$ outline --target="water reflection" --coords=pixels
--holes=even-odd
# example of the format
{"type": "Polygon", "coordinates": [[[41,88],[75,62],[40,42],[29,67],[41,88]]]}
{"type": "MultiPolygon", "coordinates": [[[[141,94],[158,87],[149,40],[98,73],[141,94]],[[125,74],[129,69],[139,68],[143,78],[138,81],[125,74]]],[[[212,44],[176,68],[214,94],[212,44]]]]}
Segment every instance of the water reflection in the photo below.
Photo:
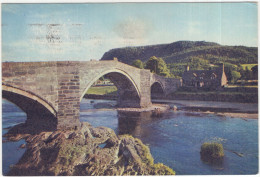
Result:
{"type": "Polygon", "coordinates": [[[130,134],[134,136],[139,137],[141,134],[142,129],[141,126],[144,123],[151,120],[151,116],[152,114],[151,112],[133,113],[128,112],[128,113],[120,111],[118,111],[118,134],[130,134]]]}
{"type": "Polygon", "coordinates": [[[142,131],[145,130],[141,127],[144,125],[148,125],[153,122],[157,120],[155,119],[161,119],[165,118],[167,113],[159,113],[155,111],[139,112],[130,112],[118,111],[118,134],[122,135],[123,134],[130,134],[135,137],[139,137],[142,135],[142,131]]]}
{"type": "Polygon", "coordinates": [[[213,158],[205,156],[202,156],[201,154],[201,160],[202,162],[211,166],[217,169],[224,169],[224,159],[223,157],[217,158],[213,158]]]}

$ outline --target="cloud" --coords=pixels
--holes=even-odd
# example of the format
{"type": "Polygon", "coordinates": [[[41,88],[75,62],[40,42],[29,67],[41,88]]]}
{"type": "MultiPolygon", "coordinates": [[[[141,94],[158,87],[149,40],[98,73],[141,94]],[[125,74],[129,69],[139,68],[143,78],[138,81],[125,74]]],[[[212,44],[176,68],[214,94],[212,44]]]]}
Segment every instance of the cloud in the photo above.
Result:
{"type": "Polygon", "coordinates": [[[83,24],[46,24],[41,23],[37,24],[31,24],[27,25],[26,33],[22,39],[12,42],[4,43],[4,47],[3,49],[5,54],[3,57],[3,61],[49,61],[72,60],[81,60],[100,59],[105,52],[113,48],[117,48],[121,47],[132,46],[146,45],[148,43],[148,39],[143,36],[145,36],[144,31],[145,27],[140,27],[140,22],[135,22],[138,29],[143,31],[139,33],[131,33],[131,37],[126,37],[113,34],[109,35],[102,33],[96,33],[91,35],[87,35],[83,24]],[[10,55],[7,53],[13,53],[10,55]]]}
{"type": "Polygon", "coordinates": [[[151,28],[148,27],[150,26],[146,21],[139,19],[129,18],[125,20],[118,23],[114,28],[114,32],[120,37],[126,39],[140,39],[145,38],[148,32],[151,28]]]}
{"type": "Polygon", "coordinates": [[[202,31],[201,27],[201,23],[197,21],[190,21],[189,23],[188,21],[187,27],[187,31],[188,35],[200,35],[201,33],[201,29],[202,31]]]}

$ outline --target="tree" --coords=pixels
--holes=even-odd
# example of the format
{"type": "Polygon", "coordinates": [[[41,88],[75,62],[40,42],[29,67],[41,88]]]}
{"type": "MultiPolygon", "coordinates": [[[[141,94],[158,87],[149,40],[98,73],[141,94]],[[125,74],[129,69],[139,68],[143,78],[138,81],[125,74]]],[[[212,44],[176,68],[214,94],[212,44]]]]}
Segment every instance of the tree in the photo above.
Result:
{"type": "Polygon", "coordinates": [[[252,77],[252,73],[251,69],[248,68],[248,66],[246,66],[245,71],[245,78],[246,80],[250,80],[252,77]]]}
{"type": "Polygon", "coordinates": [[[253,77],[253,79],[256,79],[257,81],[258,77],[258,65],[255,65],[255,66],[251,68],[253,77]]]}
{"type": "Polygon", "coordinates": [[[235,71],[231,71],[231,83],[235,83],[241,76],[241,74],[239,72],[235,71]]]}
{"type": "Polygon", "coordinates": [[[237,65],[236,65],[229,63],[225,62],[224,65],[225,66],[224,70],[228,80],[231,81],[232,81],[233,77],[232,76],[232,72],[234,71],[239,72],[238,69],[237,65]]]}
{"type": "Polygon", "coordinates": [[[208,60],[203,59],[203,58],[196,57],[193,57],[189,58],[188,66],[189,64],[190,68],[190,69],[195,70],[208,69],[209,65],[209,64],[208,60]]]}
{"type": "Polygon", "coordinates": [[[141,60],[137,59],[138,60],[134,60],[134,63],[133,61],[132,66],[142,69],[144,68],[143,62],[141,60]]]}
{"type": "Polygon", "coordinates": [[[153,73],[155,73],[162,76],[169,77],[170,77],[170,72],[165,62],[162,58],[158,58],[154,56],[152,56],[146,63],[146,67],[144,68],[149,69],[151,69],[149,70],[153,73]]]}
{"type": "Polygon", "coordinates": [[[99,78],[100,81],[104,81],[105,79],[105,77],[103,76],[99,78]]]}

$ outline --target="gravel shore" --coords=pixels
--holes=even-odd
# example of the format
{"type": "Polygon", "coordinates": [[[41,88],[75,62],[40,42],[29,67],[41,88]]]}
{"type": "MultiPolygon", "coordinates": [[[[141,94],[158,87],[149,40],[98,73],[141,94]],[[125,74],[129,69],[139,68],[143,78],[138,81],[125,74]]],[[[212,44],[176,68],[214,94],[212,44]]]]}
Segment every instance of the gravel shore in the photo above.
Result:
{"type": "Polygon", "coordinates": [[[256,103],[235,103],[225,102],[205,101],[200,101],[180,100],[153,100],[154,103],[163,103],[180,105],[183,107],[192,108],[198,108],[224,109],[230,109],[230,111],[228,112],[224,111],[226,112],[218,111],[220,112],[212,111],[205,111],[205,113],[211,113],[223,116],[227,116],[237,118],[243,118],[254,119],[258,119],[258,104],[256,103]]]}

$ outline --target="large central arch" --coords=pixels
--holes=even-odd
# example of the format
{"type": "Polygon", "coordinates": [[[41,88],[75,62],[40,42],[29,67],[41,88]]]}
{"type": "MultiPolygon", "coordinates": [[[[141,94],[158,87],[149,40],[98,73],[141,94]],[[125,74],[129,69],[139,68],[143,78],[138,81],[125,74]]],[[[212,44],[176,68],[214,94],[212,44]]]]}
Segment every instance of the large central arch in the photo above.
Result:
{"type": "Polygon", "coordinates": [[[97,81],[100,77],[104,76],[111,80],[117,88],[118,90],[118,96],[117,103],[118,107],[141,107],[140,104],[140,92],[136,84],[132,78],[125,72],[119,69],[111,69],[113,70],[108,70],[104,72],[98,74],[88,83],[83,92],[81,95],[80,102],[87,91],[92,85],[95,81],[97,81]]]}
{"type": "Polygon", "coordinates": [[[5,85],[2,85],[2,97],[13,103],[17,106],[27,114],[26,125],[29,126],[33,127],[35,129],[39,128],[39,130],[55,130],[57,127],[57,114],[55,109],[48,103],[44,100],[37,96],[33,94],[20,89],[5,85]]]}

